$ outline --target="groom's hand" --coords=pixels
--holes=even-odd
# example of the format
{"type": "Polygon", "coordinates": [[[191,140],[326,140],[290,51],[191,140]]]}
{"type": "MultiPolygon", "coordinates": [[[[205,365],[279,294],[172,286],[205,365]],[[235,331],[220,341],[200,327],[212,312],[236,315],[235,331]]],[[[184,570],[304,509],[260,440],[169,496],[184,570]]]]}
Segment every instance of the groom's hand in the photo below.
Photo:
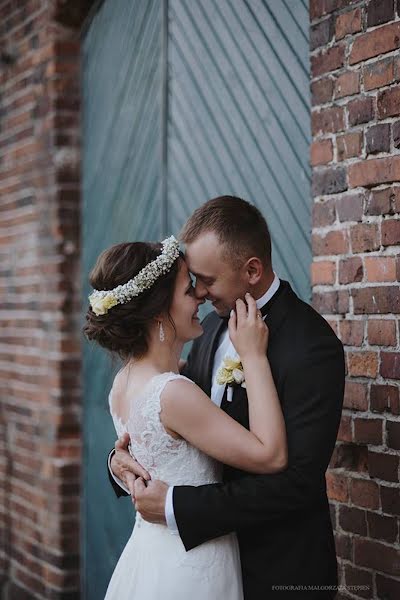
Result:
{"type": "Polygon", "coordinates": [[[115,476],[120,479],[129,490],[132,497],[134,493],[134,484],[137,477],[142,477],[146,480],[150,479],[149,473],[133,458],[129,452],[128,447],[131,438],[127,432],[115,442],[115,452],[111,459],[110,463],[111,469],[115,476]]]}
{"type": "Polygon", "coordinates": [[[165,513],[165,503],[168,487],[167,483],[157,480],[148,482],[146,487],[143,478],[137,478],[134,485],[135,506],[136,510],[140,513],[145,520],[153,523],[166,524],[165,513]]]}

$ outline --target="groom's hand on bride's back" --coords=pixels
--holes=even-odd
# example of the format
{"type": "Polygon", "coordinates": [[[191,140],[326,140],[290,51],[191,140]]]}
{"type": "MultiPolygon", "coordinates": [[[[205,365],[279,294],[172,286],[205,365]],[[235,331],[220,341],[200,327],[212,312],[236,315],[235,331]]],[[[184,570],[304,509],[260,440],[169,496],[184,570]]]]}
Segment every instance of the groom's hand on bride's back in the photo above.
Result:
{"type": "Polygon", "coordinates": [[[116,477],[120,479],[129,490],[132,497],[134,497],[134,486],[136,477],[141,477],[145,480],[150,480],[151,478],[149,474],[131,455],[128,448],[130,441],[130,437],[128,433],[124,433],[115,443],[115,452],[111,458],[110,466],[112,471],[116,477]]]}

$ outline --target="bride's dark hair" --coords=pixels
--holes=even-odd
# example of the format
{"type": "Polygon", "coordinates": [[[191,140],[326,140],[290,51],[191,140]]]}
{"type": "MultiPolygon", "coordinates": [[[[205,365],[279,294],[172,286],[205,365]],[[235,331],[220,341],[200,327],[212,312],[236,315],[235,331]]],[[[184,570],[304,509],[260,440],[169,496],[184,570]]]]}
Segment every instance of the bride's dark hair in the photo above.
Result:
{"type": "MultiPolygon", "coordinates": [[[[119,304],[110,309],[105,315],[96,315],[89,306],[86,316],[86,324],[83,331],[88,340],[94,341],[104,348],[117,355],[125,361],[131,358],[140,358],[148,351],[149,329],[152,319],[166,312],[173,326],[173,322],[169,314],[174,292],[176,279],[179,269],[180,259],[176,259],[169,271],[158,278],[151,288],[143,292],[125,304],[119,304]]],[[[89,276],[90,283],[93,288],[99,290],[110,290],[126,282],[136,276],[141,269],[160,255],[162,248],[161,243],[139,242],[117,244],[102,252],[89,276]]]]}

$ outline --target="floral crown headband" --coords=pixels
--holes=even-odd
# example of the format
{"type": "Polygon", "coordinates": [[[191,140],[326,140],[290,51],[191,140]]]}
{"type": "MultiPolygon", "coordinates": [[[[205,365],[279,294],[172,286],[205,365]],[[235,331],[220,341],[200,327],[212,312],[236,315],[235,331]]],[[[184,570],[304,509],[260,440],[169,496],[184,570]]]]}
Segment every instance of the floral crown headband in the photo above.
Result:
{"type": "Polygon", "coordinates": [[[118,304],[123,304],[128,302],[134,297],[149,289],[160,276],[170,271],[173,264],[179,256],[179,243],[173,235],[162,241],[162,252],[157,258],[146,265],[135,277],[124,284],[118,286],[111,290],[95,290],[89,297],[90,306],[96,315],[103,315],[107,313],[109,309],[118,304]]]}

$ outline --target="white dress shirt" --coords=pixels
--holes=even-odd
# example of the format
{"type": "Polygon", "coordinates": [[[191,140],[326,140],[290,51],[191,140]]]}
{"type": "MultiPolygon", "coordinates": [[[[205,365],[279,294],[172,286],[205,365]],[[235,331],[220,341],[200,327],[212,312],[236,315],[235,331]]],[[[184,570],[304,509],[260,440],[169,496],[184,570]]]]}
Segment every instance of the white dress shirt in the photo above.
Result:
{"type": "MultiPolygon", "coordinates": [[[[214,356],[212,375],[211,400],[220,408],[226,385],[221,385],[216,382],[216,375],[225,357],[229,356],[233,358],[237,357],[236,351],[229,337],[229,332],[227,328],[220,338],[219,344],[214,356]]],[[[166,521],[171,533],[175,535],[179,534],[174,512],[173,503],[173,485],[168,488],[165,504],[165,513],[166,521]]],[[[270,300],[279,288],[280,280],[275,273],[274,279],[271,285],[263,296],[256,300],[257,309],[260,309],[270,300]]]]}

